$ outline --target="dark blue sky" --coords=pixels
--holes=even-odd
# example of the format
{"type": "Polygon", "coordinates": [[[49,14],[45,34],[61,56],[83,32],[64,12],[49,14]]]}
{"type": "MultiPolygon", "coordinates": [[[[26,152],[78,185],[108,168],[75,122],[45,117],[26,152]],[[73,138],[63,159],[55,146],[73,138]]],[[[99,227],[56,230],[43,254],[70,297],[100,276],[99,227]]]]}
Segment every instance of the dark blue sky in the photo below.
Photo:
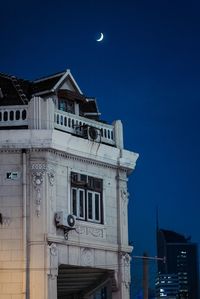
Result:
{"type": "MultiPolygon", "coordinates": [[[[130,205],[130,238],[135,247],[134,255],[141,255],[146,251],[155,257],[155,229],[156,207],[159,206],[159,221],[161,227],[192,236],[192,241],[200,243],[200,216],[200,186],[199,182],[200,160],[200,140],[199,136],[200,122],[199,114],[200,108],[200,1],[153,0],[95,1],[63,1],[19,1],[4,1],[0,5],[0,71],[26,78],[32,79],[69,68],[85,94],[97,97],[102,117],[110,122],[116,119],[122,119],[124,126],[125,147],[140,154],[135,173],[129,179],[130,205]],[[106,36],[102,43],[97,43],[94,38],[101,31],[106,36]]],[[[139,287],[138,276],[135,280],[135,286],[139,287]]],[[[135,270],[140,262],[136,261],[135,270]]]]}

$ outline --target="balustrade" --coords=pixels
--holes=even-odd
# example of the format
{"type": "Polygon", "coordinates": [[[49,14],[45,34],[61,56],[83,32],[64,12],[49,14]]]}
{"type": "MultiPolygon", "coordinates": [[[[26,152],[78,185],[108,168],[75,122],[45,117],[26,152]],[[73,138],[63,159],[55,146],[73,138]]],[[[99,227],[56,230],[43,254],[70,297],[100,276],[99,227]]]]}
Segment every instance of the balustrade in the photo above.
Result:
{"type": "Polygon", "coordinates": [[[23,106],[0,106],[0,127],[18,126],[26,126],[28,125],[27,116],[27,112],[28,106],[27,106],[21,105],[23,106]]]}
{"type": "MultiPolygon", "coordinates": [[[[73,114],[69,113],[56,109],[51,111],[54,112],[54,128],[62,131],[90,139],[90,140],[95,139],[95,141],[111,145],[115,145],[114,126],[103,123],[73,114]],[[95,128],[97,136],[94,138],[90,136],[89,128],[95,128]]],[[[25,126],[29,127],[30,124],[28,118],[28,112],[29,106],[22,105],[20,106],[0,106],[0,127],[14,127],[25,126]]],[[[32,115],[32,119],[39,119],[37,115],[32,115]]],[[[34,129],[34,125],[32,128],[34,129]]]]}
{"type": "Polygon", "coordinates": [[[114,137],[114,126],[106,124],[93,120],[88,119],[77,115],[65,112],[60,110],[56,110],[55,113],[54,124],[55,122],[55,128],[64,131],[77,135],[82,136],[84,136],[84,132],[87,127],[91,127],[96,128],[99,132],[100,138],[97,139],[102,142],[108,144],[113,145],[115,144],[114,137]]]}

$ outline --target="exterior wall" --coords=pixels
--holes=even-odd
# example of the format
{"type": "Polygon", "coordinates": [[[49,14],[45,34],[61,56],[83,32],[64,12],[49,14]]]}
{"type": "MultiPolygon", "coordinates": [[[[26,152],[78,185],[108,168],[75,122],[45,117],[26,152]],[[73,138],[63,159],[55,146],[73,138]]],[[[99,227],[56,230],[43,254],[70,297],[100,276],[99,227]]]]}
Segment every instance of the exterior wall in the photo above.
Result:
{"type": "Polygon", "coordinates": [[[23,287],[23,256],[22,233],[22,179],[21,175],[22,169],[21,165],[22,159],[20,152],[16,151],[12,152],[4,152],[0,153],[0,212],[2,216],[2,224],[0,224],[0,294],[0,298],[7,299],[20,298],[23,287]],[[6,179],[7,172],[18,171],[19,176],[16,180],[6,179]]]}
{"type": "MultiPolygon", "coordinates": [[[[52,127],[52,112],[48,112],[51,117],[47,117],[42,130],[40,120],[32,121],[32,130],[1,130],[0,147],[1,151],[0,156],[0,212],[3,217],[3,222],[0,226],[0,277],[0,299],[20,299],[24,298],[35,299],[57,299],[57,281],[58,269],[61,264],[114,270],[115,274],[113,278],[115,285],[114,299],[129,299],[130,269],[130,259],[129,254],[133,248],[128,246],[128,231],[127,208],[128,203],[127,180],[127,173],[134,168],[138,155],[127,151],[122,148],[122,137],[121,129],[115,129],[118,133],[119,147],[113,147],[74,136],[65,132],[55,131],[52,127]],[[55,221],[55,213],[62,210],[72,213],[71,206],[71,187],[70,176],[71,170],[103,179],[103,186],[104,224],[91,223],[84,221],[77,221],[76,231],[69,231],[68,240],[65,239],[63,230],[56,228],[55,221]],[[16,180],[6,180],[6,173],[12,171],[18,172],[19,176],[16,180]],[[37,129],[33,129],[35,122],[37,129]],[[47,126],[49,121],[51,126],[47,126]]],[[[52,104],[45,111],[51,110],[52,104]]]]}

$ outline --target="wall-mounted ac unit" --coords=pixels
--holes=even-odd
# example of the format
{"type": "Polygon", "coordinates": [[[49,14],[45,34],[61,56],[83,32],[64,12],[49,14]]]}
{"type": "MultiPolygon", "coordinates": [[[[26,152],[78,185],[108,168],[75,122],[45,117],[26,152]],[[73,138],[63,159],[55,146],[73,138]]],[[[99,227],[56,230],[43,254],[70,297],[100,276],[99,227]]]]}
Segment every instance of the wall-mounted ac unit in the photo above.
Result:
{"type": "Polygon", "coordinates": [[[100,142],[101,140],[101,130],[98,128],[92,126],[86,125],[83,128],[83,134],[84,138],[86,138],[92,141],[100,142]]]}
{"type": "Polygon", "coordinates": [[[55,218],[56,226],[61,228],[68,229],[73,229],[75,228],[76,220],[75,216],[66,212],[67,211],[60,211],[55,214],[55,218]]]}

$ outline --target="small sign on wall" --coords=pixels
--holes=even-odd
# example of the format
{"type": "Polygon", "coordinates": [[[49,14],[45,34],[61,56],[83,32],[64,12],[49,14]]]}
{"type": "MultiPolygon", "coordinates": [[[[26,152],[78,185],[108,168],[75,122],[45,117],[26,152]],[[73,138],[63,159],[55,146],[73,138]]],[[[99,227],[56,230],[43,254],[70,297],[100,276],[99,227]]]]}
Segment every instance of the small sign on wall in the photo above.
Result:
{"type": "Polygon", "coordinates": [[[6,178],[9,180],[17,180],[19,177],[19,173],[17,172],[7,172],[6,174],[6,178]]]}

